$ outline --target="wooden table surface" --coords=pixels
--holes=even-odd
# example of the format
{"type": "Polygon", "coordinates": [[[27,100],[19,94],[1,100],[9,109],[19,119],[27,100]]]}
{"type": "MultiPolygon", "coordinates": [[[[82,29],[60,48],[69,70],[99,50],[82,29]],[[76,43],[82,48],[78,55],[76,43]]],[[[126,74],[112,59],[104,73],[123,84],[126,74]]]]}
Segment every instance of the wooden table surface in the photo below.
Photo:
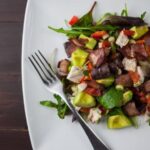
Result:
{"type": "Polygon", "coordinates": [[[26,0],[0,0],[0,150],[32,150],[31,146],[28,133],[25,117],[23,102],[21,83],[21,44],[22,36],[23,22],[24,14],[25,10],[26,0]]]}

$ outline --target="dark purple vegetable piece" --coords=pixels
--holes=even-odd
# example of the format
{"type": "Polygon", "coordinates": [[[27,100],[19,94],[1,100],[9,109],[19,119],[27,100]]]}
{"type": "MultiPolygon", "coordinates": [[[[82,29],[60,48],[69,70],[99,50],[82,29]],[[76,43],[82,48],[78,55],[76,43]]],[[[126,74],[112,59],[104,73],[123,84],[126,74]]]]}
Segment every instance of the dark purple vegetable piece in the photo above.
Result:
{"type": "Polygon", "coordinates": [[[123,68],[122,59],[122,57],[120,53],[115,53],[117,54],[112,55],[110,59],[109,60],[110,63],[114,63],[117,67],[122,68],[123,68]]]}
{"type": "Polygon", "coordinates": [[[118,73],[118,69],[119,69],[117,65],[113,62],[109,63],[109,65],[110,70],[113,74],[117,74],[118,73]]]}
{"type": "Polygon", "coordinates": [[[109,66],[107,63],[103,64],[102,66],[98,68],[94,68],[92,71],[92,78],[96,80],[109,77],[111,74],[109,66]]]}
{"type": "Polygon", "coordinates": [[[68,57],[71,57],[71,55],[77,48],[77,46],[70,41],[66,42],[65,41],[64,46],[65,50],[68,57]]]}
{"type": "Polygon", "coordinates": [[[129,75],[130,74],[123,74],[125,75],[121,75],[117,77],[115,81],[116,85],[121,85],[125,87],[132,87],[133,86],[133,82],[129,75]]]}
{"type": "Polygon", "coordinates": [[[61,76],[66,76],[68,73],[68,68],[70,64],[70,61],[66,59],[59,61],[58,66],[58,74],[61,76]]]}
{"type": "Polygon", "coordinates": [[[90,53],[89,60],[92,62],[93,66],[98,67],[104,62],[105,56],[104,49],[98,49],[90,53]]]}
{"type": "Polygon", "coordinates": [[[108,17],[107,18],[107,19],[102,22],[102,25],[109,25],[124,26],[122,27],[129,26],[139,26],[147,24],[143,21],[144,20],[138,17],[132,17],[120,16],[116,16],[112,15],[108,17]]]}
{"type": "Polygon", "coordinates": [[[145,92],[148,92],[146,93],[150,92],[150,80],[146,81],[144,84],[144,88],[145,92]]]}
{"type": "Polygon", "coordinates": [[[131,117],[135,116],[140,115],[140,113],[136,107],[135,102],[132,101],[132,102],[127,103],[124,107],[123,105],[123,110],[125,113],[127,115],[131,117]]]}

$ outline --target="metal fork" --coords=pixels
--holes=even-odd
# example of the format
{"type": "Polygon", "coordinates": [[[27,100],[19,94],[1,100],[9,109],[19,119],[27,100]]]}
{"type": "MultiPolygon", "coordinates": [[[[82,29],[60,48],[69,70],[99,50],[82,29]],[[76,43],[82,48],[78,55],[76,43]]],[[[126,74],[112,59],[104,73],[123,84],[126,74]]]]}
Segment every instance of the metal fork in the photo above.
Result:
{"type": "Polygon", "coordinates": [[[66,96],[64,93],[63,88],[63,86],[61,82],[58,78],[54,71],[53,70],[50,63],[48,62],[42,53],[38,50],[38,52],[35,52],[33,56],[32,54],[31,57],[28,57],[31,63],[37,72],[39,76],[45,85],[48,91],[49,91],[52,93],[54,93],[60,95],[65,102],[68,106],[73,114],[76,118],[82,127],[89,139],[92,145],[94,150],[110,150],[110,149],[103,141],[103,140],[98,137],[95,133],[88,125],[85,121],[75,109],[71,102],[70,101],[66,96]]]}

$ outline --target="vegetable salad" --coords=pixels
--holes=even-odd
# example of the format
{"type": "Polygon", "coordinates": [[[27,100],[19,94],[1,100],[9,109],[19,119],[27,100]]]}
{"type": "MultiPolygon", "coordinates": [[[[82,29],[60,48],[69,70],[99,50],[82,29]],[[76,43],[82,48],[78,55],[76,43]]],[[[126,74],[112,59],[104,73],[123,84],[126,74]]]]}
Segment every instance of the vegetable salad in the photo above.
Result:
{"type": "Polygon", "coordinates": [[[108,128],[112,129],[123,128],[133,126],[137,126],[136,120],[136,116],[144,115],[146,121],[149,121],[150,111],[150,31],[148,25],[143,19],[147,12],[142,13],[141,17],[136,17],[128,16],[128,11],[126,5],[120,15],[113,13],[107,13],[97,21],[94,20],[92,14],[96,4],[96,2],[94,2],[93,6],[83,17],[73,16],[68,23],[70,25],[69,29],[48,27],[52,30],[66,35],[69,39],[63,44],[68,58],[61,60],[58,64],[58,75],[63,82],[65,91],[75,108],[89,120],[93,123],[97,123],[101,121],[102,118],[106,118],[108,128]]]}

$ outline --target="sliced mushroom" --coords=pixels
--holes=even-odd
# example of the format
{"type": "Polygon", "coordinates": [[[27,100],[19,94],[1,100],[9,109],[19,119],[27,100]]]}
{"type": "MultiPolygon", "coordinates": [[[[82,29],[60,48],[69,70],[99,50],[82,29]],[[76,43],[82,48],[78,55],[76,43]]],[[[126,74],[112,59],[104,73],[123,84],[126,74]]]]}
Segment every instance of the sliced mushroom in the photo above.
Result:
{"type": "Polygon", "coordinates": [[[140,113],[136,107],[135,102],[132,101],[132,102],[127,103],[123,108],[124,111],[126,115],[130,116],[133,117],[131,116],[136,116],[140,114],[140,113]]]}
{"type": "Polygon", "coordinates": [[[66,76],[68,73],[68,68],[70,64],[70,61],[66,59],[59,61],[58,66],[58,74],[61,76],[66,76]]]}

